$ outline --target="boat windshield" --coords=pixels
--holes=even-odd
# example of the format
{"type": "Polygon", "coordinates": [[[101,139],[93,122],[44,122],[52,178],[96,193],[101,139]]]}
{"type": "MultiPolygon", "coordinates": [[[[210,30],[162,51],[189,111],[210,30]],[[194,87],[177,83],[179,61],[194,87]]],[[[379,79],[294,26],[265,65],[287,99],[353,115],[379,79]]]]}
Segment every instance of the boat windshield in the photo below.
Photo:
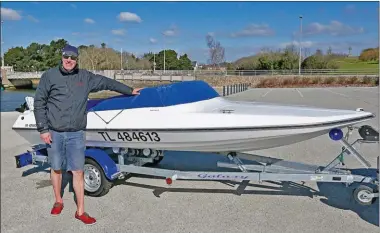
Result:
{"type": "Polygon", "coordinates": [[[89,100],[87,107],[87,111],[100,111],[124,109],[148,107],[161,107],[196,102],[211,99],[219,96],[218,92],[206,82],[198,80],[194,81],[187,81],[153,87],[146,88],[141,91],[140,95],[134,96],[121,95],[109,98],[103,99],[89,100]]]}

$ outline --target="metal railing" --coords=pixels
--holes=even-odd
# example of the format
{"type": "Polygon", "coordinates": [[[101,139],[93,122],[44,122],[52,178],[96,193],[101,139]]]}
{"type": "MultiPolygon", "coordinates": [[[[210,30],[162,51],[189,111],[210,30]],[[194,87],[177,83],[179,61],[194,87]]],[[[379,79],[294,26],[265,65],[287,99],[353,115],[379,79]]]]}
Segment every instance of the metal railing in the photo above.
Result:
{"type": "MultiPolygon", "coordinates": [[[[142,75],[157,75],[168,76],[172,75],[185,76],[243,76],[273,75],[298,75],[299,73],[298,69],[291,70],[168,70],[164,71],[162,70],[157,70],[153,72],[153,70],[119,70],[115,71],[115,74],[120,75],[133,75],[135,76],[139,74],[142,75]]],[[[367,68],[365,69],[307,69],[301,70],[301,75],[379,75],[379,68],[367,68]]]]}
{"type": "MultiPolygon", "coordinates": [[[[164,77],[166,76],[177,76],[176,79],[191,80],[195,77],[218,76],[222,77],[235,76],[264,76],[285,75],[283,76],[292,75],[298,75],[299,73],[298,68],[293,70],[164,70],[155,70],[153,73],[153,70],[93,70],[92,72],[103,75],[110,78],[117,79],[130,79],[128,77],[139,80],[143,76],[149,77],[156,76],[164,77]]],[[[364,75],[374,75],[379,76],[379,68],[369,68],[365,69],[307,69],[301,70],[301,75],[318,75],[341,76],[364,75]]],[[[27,79],[40,78],[43,72],[13,72],[6,75],[8,79],[27,79]]],[[[170,80],[170,78],[168,77],[164,80],[170,80]]]]}
{"type": "MultiPolygon", "coordinates": [[[[368,68],[366,69],[305,69],[300,72],[301,75],[379,75],[379,69],[373,68],[368,68]]],[[[224,71],[225,75],[228,76],[234,75],[241,76],[245,76],[274,75],[297,75],[299,74],[299,70],[297,69],[293,69],[295,70],[232,70],[224,71]]]]}

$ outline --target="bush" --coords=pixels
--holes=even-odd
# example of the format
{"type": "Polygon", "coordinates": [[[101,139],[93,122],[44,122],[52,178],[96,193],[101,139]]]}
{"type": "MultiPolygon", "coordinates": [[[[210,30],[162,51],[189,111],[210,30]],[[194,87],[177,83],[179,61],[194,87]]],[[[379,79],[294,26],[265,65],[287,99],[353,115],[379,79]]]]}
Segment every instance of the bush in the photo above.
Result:
{"type": "Polygon", "coordinates": [[[208,82],[211,86],[218,87],[236,84],[247,83],[252,87],[257,88],[273,88],[277,87],[281,88],[292,87],[313,87],[336,86],[374,86],[378,85],[379,77],[370,77],[366,76],[362,77],[352,76],[351,77],[343,76],[335,77],[337,76],[284,76],[278,75],[280,76],[274,76],[258,77],[253,76],[245,77],[239,76],[224,78],[201,78],[205,81],[208,82]]]}
{"type": "Polygon", "coordinates": [[[364,49],[361,53],[359,57],[359,60],[364,61],[379,61],[379,47],[377,48],[372,48],[364,49]]]}
{"type": "Polygon", "coordinates": [[[302,69],[338,69],[339,67],[338,63],[334,60],[334,56],[332,55],[322,55],[316,54],[306,58],[302,63],[301,65],[302,69]]]}

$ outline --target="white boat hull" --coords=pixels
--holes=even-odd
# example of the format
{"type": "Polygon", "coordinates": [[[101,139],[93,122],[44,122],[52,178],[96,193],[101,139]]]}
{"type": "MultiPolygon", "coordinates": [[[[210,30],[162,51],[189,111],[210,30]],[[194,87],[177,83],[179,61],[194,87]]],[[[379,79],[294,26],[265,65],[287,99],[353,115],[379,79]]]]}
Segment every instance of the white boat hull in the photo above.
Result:
{"type": "MultiPolygon", "coordinates": [[[[135,148],[150,148],[162,150],[191,151],[218,152],[233,151],[240,152],[265,149],[293,144],[327,134],[334,128],[341,128],[363,122],[372,118],[373,114],[367,112],[314,108],[295,106],[285,106],[245,102],[235,102],[220,97],[212,99],[188,104],[156,108],[145,108],[92,112],[87,113],[88,122],[86,136],[87,146],[135,148]]],[[[32,111],[27,111],[19,117],[13,128],[17,133],[32,144],[38,144],[42,142],[36,129],[34,116],[32,111]]]]}
{"type": "MultiPolygon", "coordinates": [[[[127,131],[101,131],[102,135],[97,132],[87,132],[87,141],[88,145],[96,146],[115,147],[144,148],[152,148],[162,150],[191,151],[216,152],[226,152],[231,151],[240,152],[265,149],[277,147],[296,143],[324,135],[328,134],[331,128],[327,127],[320,127],[307,130],[303,129],[294,129],[290,135],[287,129],[281,130],[268,130],[264,131],[256,130],[242,130],[202,132],[181,132],[153,131],[155,132],[144,131],[136,132],[136,134],[141,133],[147,138],[145,135],[152,135],[153,133],[159,135],[160,141],[158,142],[147,140],[147,141],[137,140],[128,141],[129,137],[134,134],[127,131]],[[126,138],[125,135],[131,135],[126,138]]],[[[343,124],[338,127],[346,125],[343,124]]]]}

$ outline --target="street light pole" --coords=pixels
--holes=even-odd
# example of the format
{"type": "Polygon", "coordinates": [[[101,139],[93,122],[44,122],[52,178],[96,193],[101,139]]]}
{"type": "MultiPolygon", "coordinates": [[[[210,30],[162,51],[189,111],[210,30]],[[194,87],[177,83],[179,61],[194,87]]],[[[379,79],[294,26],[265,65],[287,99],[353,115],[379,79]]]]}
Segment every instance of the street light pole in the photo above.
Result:
{"type": "Polygon", "coordinates": [[[153,73],[155,73],[156,62],[155,61],[155,52],[153,52],[154,59],[153,66],[153,73]]]}
{"type": "Polygon", "coordinates": [[[299,47],[299,76],[301,73],[301,62],[302,54],[301,56],[302,48],[301,50],[302,46],[301,43],[302,45],[302,17],[303,19],[302,14],[300,17],[299,15],[300,21],[300,32],[299,47]]]}
{"type": "Polygon", "coordinates": [[[121,47],[121,51],[120,64],[120,70],[123,70],[123,50],[121,47]]]}
{"type": "Polygon", "coordinates": [[[165,40],[165,36],[164,39],[164,74],[166,70],[166,49],[165,40]]]}
{"type": "Polygon", "coordinates": [[[2,19],[1,22],[1,43],[0,47],[1,47],[0,53],[2,60],[2,66],[1,66],[3,69],[4,65],[4,61],[3,46],[3,25],[4,21],[2,19]]]}
{"type": "Polygon", "coordinates": [[[163,66],[164,70],[164,74],[166,70],[166,50],[165,46],[166,48],[165,41],[165,33],[164,32],[162,33],[163,39],[163,43],[164,47],[163,45],[164,49],[164,68],[163,66]]]}

